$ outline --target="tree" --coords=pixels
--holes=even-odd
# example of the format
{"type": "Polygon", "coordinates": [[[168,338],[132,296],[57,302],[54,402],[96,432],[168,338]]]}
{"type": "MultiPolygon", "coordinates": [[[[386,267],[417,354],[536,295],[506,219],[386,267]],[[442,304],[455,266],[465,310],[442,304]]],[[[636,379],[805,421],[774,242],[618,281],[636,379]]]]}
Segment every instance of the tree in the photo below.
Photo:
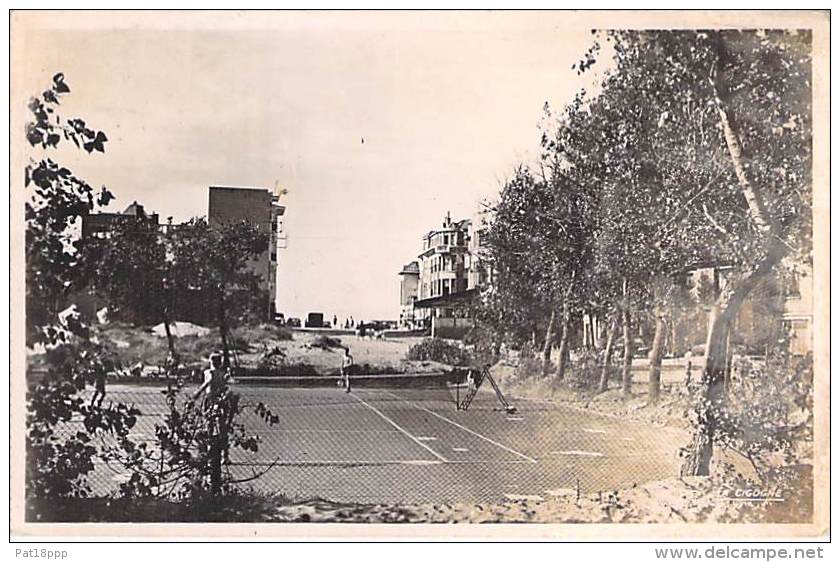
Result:
{"type": "Polygon", "coordinates": [[[58,112],[61,97],[70,92],[62,73],[54,75],[52,85],[39,96],[31,99],[28,106],[34,118],[26,124],[26,139],[31,146],[40,149],[43,157],[37,160],[31,159],[25,169],[24,187],[34,187],[25,205],[26,243],[26,311],[27,345],[44,342],[42,327],[53,322],[71,287],[79,282],[77,242],[73,227],[77,226],[82,216],[101,206],[106,206],[114,197],[104,185],[98,192],[84,180],[46,156],[46,151],[57,148],[62,140],[71,141],[88,152],[104,152],[105,133],[91,128],[80,118],[62,119],[58,112]]]}
{"type": "Polygon", "coordinates": [[[610,34],[615,43],[616,76],[626,76],[625,87],[646,98],[648,119],[657,118],[661,132],[653,137],[652,153],[658,155],[657,166],[664,181],[683,184],[684,194],[675,210],[663,224],[667,241],[682,261],[732,267],[710,310],[705,353],[706,364],[703,375],[703,398],[698,415],[698,429],[687,451],[684,474],[708,474],[718,412],[725,400],[726,341],[733,320],[752,289],[791,254],[801,259],[809,249],[811,188],[810,33],[794,31],[692,31],[623,32],[610,34]],[[696,159],[686,158],[686,148],[695,151],[696,159]]]}
{"type": "Polygon", "coordinates": [[[178,299],[178,287],[174,278],[174,256],[168,247],[167,235],[157,224],[140,217],[127,216],[116,222],[103,238],[88,241],[84,248],[85,261],[94,281],[94,290],[105,297],[114,314],[133,319],[141,323],[163,323],[171,357],[177,358],[174,337],[169,326],[174,318],[175,303],[178,299]]]}
{"type": "MultiPolygon", "coordinates": [[[[84,214],[108,203],[114,197],[106,188],[96,191],[85,181],[44,155],[40,160],[32,159],[25,169],[24,187],[34,187],[25,209],[26,233],[26,311],[27,345],[43,344],[46,350],[45,372],[38,382],[34,380],[27,395],[26,439],[26,494],[28,499],[38,502],[65,496],[83,497],[91,493],[85,477],[93,468],[92,460],[97,451],[93,443],[98,434],[105,432],[124,437],[136,421],[137,410],[122,404],[111,404],[107,407],[88,405],[80,394],[86,384],[114,369],[114,361],[91,336],[90,328],[71,315],[61,320],[56,316],[68,291],[85,274],[79,264],[74,228],[84,214]],[[73,418],[83,421],[76,430],[63,435],[56,431],[73,418]]],[[[28,103],[34,119],[26,124],[26,139],[31,146],[44,151],[54,149],[65,139],[88,152],[104,152],[105,134],[91,129],[79,118],[63,120],[58,113],[60,98],[71,92],[61,73],[54,75],[52,86],[28,103]]]]}
{"type": "Polygon", "coordinates": [[[174,282],[179,295],[190,295],[194,299],[200,299],[210,311],[211,316],[220,333],[225,365],[229,367],[232,344],[230,336],[233,326],[266,300],[261,298],[261,277],[250,268],[250,262],[265,252],[268,246],[268,236],[258,230],[256,226],[246,222],[231,223],[212,228],[204,219],[194,219],[175,228],[171,236],[174,282]]]}
{"type": "MultiPolygon", "coordinates": [[[[545,232],[542,252],[553,257],[548,263],[553,271],[547,276],[558,307],[561,312],[557,377],[563,379],[568,359],[571,335],[571,320],[592,309],[591,290],[584,282],[594,258],[593,236],[598,224],[598,197],[600,186],[596,180],[603,171],[603,163],[592,155],[597,153],[597,145],[587,128],[591,121],[591,114],[582,97],[577,95],[560,116],[553,131],[545,127],[541,139],[541,160],[548,170],[543,169],[552,197],[551,206],[537,215],[548,227],[545,232]]],[[[546,105],[546,118],[552,117],[546,105]]]]}
{"type": "Polygon", "coordinates": [[[494,282],[485,294],[481,316],[488,323],[503,337],[520,346],[545,318],[545,312],[550,306],[539,287],[544,270],[533,256],[535,238],[532,232],[533,218],[538,209],[547,204],[546,190],[538,185],[538,180],[526,168],[519,168],[503,187],[498,203],[491,207],[492,216],[485,235],[487,251],[486,259],[494,270],[494,282]]]}

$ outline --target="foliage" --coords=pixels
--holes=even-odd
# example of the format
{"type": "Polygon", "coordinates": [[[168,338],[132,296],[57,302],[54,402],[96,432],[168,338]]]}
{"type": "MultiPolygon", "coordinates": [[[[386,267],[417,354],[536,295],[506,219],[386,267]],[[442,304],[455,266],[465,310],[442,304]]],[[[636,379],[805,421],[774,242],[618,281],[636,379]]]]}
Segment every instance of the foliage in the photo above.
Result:
{"type": "Polygon", "coordinates": [[[724,448],[734,449],[750,460],[760,477],[765,478],[780,465],[800,464],[802,460],[797,444],[813,439],[813,424],[812,363],[809,357],[790,357],[785,353],[779,351],[772,354],[767,361],[755,361],[745,357],[739,358],[733,367],[733,372],[730,382],[730,394],[739,398],[728,401],[721,409],[715,434],[715,443],[724,448]]]}
{"type": "Polygon", "coordinates": [[[257,369],[262,372],[268,371],[269,372],[279,370],[286,362],[286,354],[284,350],[278,346],[274,346],[270,348],[264,344],[264,348],[257,360],[257,369]]]}
{"type": "MultiPolygon", "coordinates": [[[[97,458],[122,462],[132,473],[120,491],[126,495],[165,494],[178,497],[224,492],[237,482],[222,475],[221,462],[232,446],[255,452],[258,440],[246,434],[237,417],[245,407],[252,407],[259,417],[272,424],[278,420],[263,404],[244,406],[235,393],[225,392],[205,402],[205,408],[176,403],[181,383],[166,390],[170,416],[156,430],[158,449],[133,441],[131,432],[141,412],[133,407],[110,401],[106,407],[85,397],[85,385],[103,386],[107,376],[121,367],[106,338],[71,314],[55,314],[70,289],[85,286],[96,250],[83,262],[74,230],[80,218],[113,198],[104,187],[97,196],[88,184],[47,158],[27,165],[25,183],[36,187],[26,206],[27,343],[46,346],[45,371],[37,382],[32,379],[27,397],[26,462],[26,492],[28,501],[42,502],[61,497],[85,498],[93,492],[87,480],[97,458]]],[[[146,311],[152,315],[168,316],[170,300],[165,293],[177,283],[218,304],[223,343],[230,324],[240,313],[238,296],[254,295],[253,277],[245,274],[244,262],[265,250],[265,238],[249,225],[230,225],[210,231],[203,222],[194,222],[180,232],[178,243],[163,247],[157,230],[137,222],[122,222],[98,251],[109,259],[99,266],[96,277],[117,304],[137,311],[150,301],[160,302],[164,308],[146,311]]],[[[89,152],[104,152],[105,133],[92,131],[79,118],[63,122],[56,112],[60,96],[70,91],[60,74],[54,77],[53,86],[29,104],[35,119],[27,125],[27,141],[44,149],[57,147],[63,136],[89,152]]]]}
{"type": "Polygon", "coordinates": [[[173,262],[173,276],[179,285],[178,292],[184,299],[202,303],[213,322],[219,329],[225,364],[230,365],[231,331],[237,323],[247,320],[260,305],[267,302],[260,287],[261,277],[249,267],[249,262],[265,252],[268,246],[268,237],[255,226],[247,222],[229,223],[211,228],[204,219],[194,219],[177,227],[171,235],[171,250],[173,262]]]}
{"type": "MultiPolygon", "coordinates": [[[[273,339],[280,341],[290,341],[294,340],[292,331],[287,327],[274,324],[262,324],[255,329],[263,332],[263,335],[266,335],[273,339]]],[[[249,328],[245,327],[241,329],[242,331],[249,330],[249,328]]]]}
{"type": "MultiPolygon", "coordinates": [[[[632,324],[657,321],[660,346],[669,303],[681,289],[681,278],[702,267],[727,267],[729,272],[710,297],[702,411],[703,424],[696,440],[698,453],[687,473],[698,474],[707,472],[716,408],[720,407],[726,338],[746,296],[771,275],[785,258],[807,262],[811,235],[811,37],[809,32],[750,30],[656,30],[595,33],[596,41],[575,70],[589,73],[599,52],[610,53],[613,67],[594,78],[592,93],[580,92],[556,118],[547,110],[541,133],[541,163],[536,173],[520,166],[503,188],[497,205],[492,207],[488,237],[490,262],[494,269],[494,286],[484,293],[480,321],[497,328],[507,341],[518,346],[532,334],[540,333],[561,306],[564,318],[585,313],[621,317],[625,339],[632,324]]],[[[629,353],[624,362],[625,381],[629,380],[629,353]]]]}
{"type": "Polygon", "coordinates": [[[326,335],[317,335],[309,346],[327,351],[334,349],[343,349],[344,346],[340,338],[337,338],[326,335]]]}
{"type": "Polygon", "coordinates": [[[127,216],[115,222],[104,237],[83,240],[82,253],[83,261],[96,292],[105,298],[113,317],[143,324],[164,323],[170,353],[177,358],[174,336],[168,327],[176,318],[176,304],[183,295],[182,284],[176,281],[174,258],[168,239],[172,230],[162,231],[157,224],[141,216],[127,216]]]}
{"type": "Polygon", "coordinates": [[[420,342],[412,346],[407,353],[407,359],[419,361],[434,361],[453,366],[466,366],[470,364],[471,359],[469,354],[464,348],[457,344],[438,338],[425,338],[420,342]]]}
{"type": "MultiPolygon", "coordinates": [[[[121,404],[109,404],[106,408],[87,403],[82,393],[86,386],[100,380],[115,367],[114,357],[107,354],[91,329],[72,314],[57,316],[66,294],[85,277],[80,266],[74,230],[82,216],[109,202],[114,196],[104,187],[97,192],[85,181],[47,157],[29,162],[25,170],[25,188],[34,188],[26,203],[26,311],[27,345],[43,344],[47,352],[44,364],[45,372],[39,381],[28,380],[26,427],[26,495],[28,500],[61,497],[85,497],[92,491],[85,477],[94,469],[93,460],[97,453],[96,440],[104,434],[124,436],[136,422],[137,409],[121,404]]],[[[90,128],[79,118],[64,120],[57,112],[61,97],[70,91],[62,74],[55,74],[51,87],[28,103],[34,119],[26,125],[26,138],[30,145],[44,151],[57,148],[64,139],[89,152],[104,152],[105,134],[90,128]]]]}
{"type": "Polygon", "coordinates": [[[136,443],[127,435],[121,435],[117,443],[103,451],[103,457],[107,462],[118,464],[131,475],[120,487],[120,495],[124,497],[157,497],[173,500],[198,500],[209,495],[228,494],[234,492],[236,485],[254,480],[272,467],[267,467],[244,478],[237,478],[230,473],[228,461],[232,449],[255,453],[259,451],[259,437],[248,433],[240,418],[246,410],[251,410],[269,426],[277,425],[279,418],[262,403],[249,404],[241,402],[241,396],[226,387],[216,395],[210,394],[196,398],[181,399],[184,381],[180,379],[163,390],[168,411],[162,424],[155,424],[155,442],[151,444],[144,442],[136,443]]]}
{"type": "Polygon", "coordinates": [[[77,241],[74,232],[82,216],[101,206],[107,205],[114,197],[106,187],[96,190],[84,180],[74,175],[71,170],[60,165],[45,155],[47,150],[57,148],[63,140],[68,140],[90,152],[104,152],[105,134],[90,127],[80,118],[62,119],[58,112],[61,97],[70,92],[61,72],[53,77],[53,84],[39,96],[31,99],[28,106],[34,118],[26,124],[26,139],[31,146],[37,148],[43,157],[37,160],[31,158],[25,169],[25,188],[33,188],[25,206],[26,236],[25,242],[26,272],[26,312],[27,344],[44,343],[45,337],[39,328],[53,322],[65,295],[81,280],[78,266],[77,241]]]}
{"type": "Polygon", "coordinates": [[[565,378],[566,383],[570,388],[581,391],[594,391],[599,387],[602,365],[602,358],[600,354],[593,350],[581,350],[565,378]]]}
{"type": "Polygon", "coordinates": [[[125,436],[134,425],[140,412],[135,408],[119,403],[112,403],[105,407],[94,406],[86,401],[82,393],[84,387],[116,368],[114,358],[105,353],[102,347],[89,338],[80,337],[67,330],[50,329],[56,343],[47,350],[47,371],[40,383],[29,390],[27,398],[26,437],[26,494],[28,498],[71,497],[86,497],[92,492],[85,476],[94,469],[93,460],[98,453],[96,443],[103,434],[125,436]]]}
{"type": "Polygon", "coordinates": [[[513,373],[515,380],[520,381],[532,378],[540,377],[542,370],[542,363],[529,343],[525,343],[518,354],[518,359],[513,373]]]}

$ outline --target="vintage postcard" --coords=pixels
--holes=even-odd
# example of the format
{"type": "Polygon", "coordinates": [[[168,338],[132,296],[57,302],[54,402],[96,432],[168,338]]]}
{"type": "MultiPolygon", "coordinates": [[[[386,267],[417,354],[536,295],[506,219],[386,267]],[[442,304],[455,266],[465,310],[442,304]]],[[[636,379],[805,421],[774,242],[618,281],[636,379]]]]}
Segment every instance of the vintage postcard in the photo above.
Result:
{"type": "Polygon", "coordinates": [[[829,307],[828,12],[810,11],[487,11],[15,11],[11,12],[11,524],[14,537],[458,539],[817,539],[829,536],[829,307]]]}

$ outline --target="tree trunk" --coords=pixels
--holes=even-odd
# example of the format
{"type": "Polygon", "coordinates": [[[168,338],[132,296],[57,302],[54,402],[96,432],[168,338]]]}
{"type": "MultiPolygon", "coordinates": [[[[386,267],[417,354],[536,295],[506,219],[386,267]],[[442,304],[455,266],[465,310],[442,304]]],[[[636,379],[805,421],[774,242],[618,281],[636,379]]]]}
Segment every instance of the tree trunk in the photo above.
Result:
{"type": "Polygon", "coordinates": [[[666,329],[666,323],[665,314],[658,306],[655,311],[656,316],[654,337],[649,357],[649,388],[648,392],[650,404],[656,404],[660,398],[661,380],[661,369],[665,335],[666,329]]]}
{"type": "Polygon", "coordinates": [[[603,322],[598,319],[600,318],[596,315],[592,315],[594,325],[593,334],[593,344],[595,349],[598,350],[602,349],[603,322]]]}
{"type": "Polygon", "coordinates": [[[728,111],[722,101],[718,97],[717,104],[719,119],[730,157],[738,182],[749,208],[751,217],[755,224],[763,235],[768,235],[772,229],[769,216],[760,193],[754,189],[746,174],[740,142],[735,131],[728,111]]]}
{"type": "Polygon", "coordinates": [[[222,345],[223,357],[223,364],[225,368],[230,368],[230,347],[227,320],[226,308],[223,295],[221,296],[219,302],[219,326],[222,345]]]}
{"type": "Polygon", "coordinates": [[[170,326],[170,322],[168,318],[165,318],[163,322],[165,331],[165,334],[167,338],[168,348],[171,356],[173,360],[177,360],[177,354],[175,348],[174,337],[171,331],[170,326]]]}
{"type": "Polygon", "coordinates": [[[678,347],[677,346],[677,329],[678,315],[676,307],[672,306],[671,312],[670,331],[671,336],[670,347],[670,352],[672,356],[676,356],[678,347]]]}
{"type": "Polygon", "coordinates": [[[726,359],[725,348],[725,339],[728,332],[730,320],[725,307],[716,301],[710,312],[705,354],[705,365],[702,377],[702,401],[704,405],[698,413],[698,428],[689,447],[689,451],[681,471],[682,476],[708,476],[710,472],[710,463],[713,451],[713,441],[717,415],[722,404],[724,375],[726,359]]]}
{"type": "Polygon", "coordinates": [[[746,172],[741,145],[732,116],[723,98],[719,74],[714,66],[710,77],[720,124],[734,170],[743,196],[747,204],[751,221],[762,236],[766,254],[752,271],[748,271],[730,281],[718,297],[710,312],[709,324],[705,354],[706,362],[702,377],[703,400],[698,411],[698,426],[686,453],[681,471],[683,475],[709,475],[717,416],[724,396],[723,392],[726,374],[726,341],[732,320],[737,314],[746,297],[756,284],[780,262],[788,251],[778,235],[776,227],[766,209],[760,192],[754,188],[746,172]]]}
{"type": "Polygon", "coordinates": [[[731,382],[731,378],[732,362],[733,358],[731,342],[731,327],[727,330],[727,334],[725,342],[725,360],[724,383],[723,389],[724,393],[728,395],[729,393],[731,382]]]}
{"type": "Polygon", "coordinates": [[[599,392],[604,392],[608,390],[609,378],[617,330],[618,324],[615,318],[613,318],[608,329],[600,380],[599,387],[599,392]]]}
{"type": "Polygon", "coordinates": [[[732,320],[737,314],[750,291],[779,263],[786,253],[785,245],[778,243],[770,246],[767,256],[751,271],[746,272],[730,280],[717,298],[710,311],[705,353],[705,366],[701,377],[702,387],[702,396],[698,412],[698,425],[687,450],[681,472],[682,476],[709,476],[716,421],[725,398],[724,388],[727,364],[727,340],[732,320]]]}
{"type": "Polygon", "coordinates": [[[587,350],[591,349],[593,347],[594,337],[594,333],[592,316],[586,313],[583,317],[583,348],[587,350]]]}
{"type": "MultiPolygon", "coordinates": [[[[772,242],[776,225],[775,225],[766,209],[763,198],[760,192],[754,188],[747,174],[743,159],[742,147],[737,130],[737,126],[725,99],[724,86],[721,82],[721,76],[714,65],[710,78],[721,128],[730,158],[743,196],[748,206],[750,218],[767,243],[772,242]]],[[[723,50],[723,46],[719,45],[719,49],[723,50]]]]}
{"type": "Polygon", "coordinates": [[[209,453],[209,460],[210,482],[211,494],[216,495],[220,495],[222,491],[222,439],[220,435],[212,435],[209,453]]]}
{"type": "Polygon", "coordinates": [[[629,309],[625,306],[621,311],[622,323],[622,334],[624,341],[624,346],[622,370],[622,391],[625,397],[629,396],[631,392],[632,376],[633,341],[632,328],[632,322],[629,309]]]}
{"type": "Polygon", "coordinates": [[[559,354],[558,363],[556,371],[556,375],[558,379],[563,380],[565,375],[565,371],[568,360],[569,350],[569,314],[564,312],[561,322],[561,333],[559,345],[559,354]]]}
{"type": "Polygon", "coordinates": [[[551,313],[546,332],[542,353],[542,372],[543,376],[548,375],[551,368],[551,351],[554,341],[554,332],[556,320],[556,310],[552,307],[551,313]]]}

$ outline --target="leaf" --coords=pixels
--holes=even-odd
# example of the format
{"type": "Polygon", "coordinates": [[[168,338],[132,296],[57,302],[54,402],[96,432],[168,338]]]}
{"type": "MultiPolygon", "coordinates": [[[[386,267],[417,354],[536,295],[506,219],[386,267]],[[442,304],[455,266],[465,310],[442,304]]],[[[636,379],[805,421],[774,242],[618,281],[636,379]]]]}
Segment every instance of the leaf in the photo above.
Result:
{"type": "Polygon", "coordinates": [[[57,73],[53,78],[53,90],[57,93],[69,93],[70,89],[64,81],[64,77],[63,73],[57,73]]]}

